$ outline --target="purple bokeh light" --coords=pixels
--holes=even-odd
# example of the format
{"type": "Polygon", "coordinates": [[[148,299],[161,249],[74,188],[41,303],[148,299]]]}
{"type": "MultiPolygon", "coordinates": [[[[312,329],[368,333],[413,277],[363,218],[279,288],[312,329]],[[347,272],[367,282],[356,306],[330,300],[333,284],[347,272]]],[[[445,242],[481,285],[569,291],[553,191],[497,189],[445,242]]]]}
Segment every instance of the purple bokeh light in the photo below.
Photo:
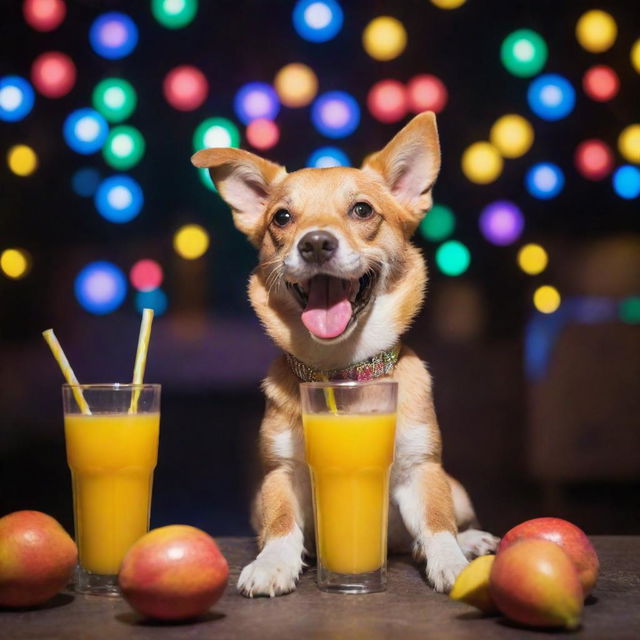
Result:
{"type": "Polygon", "coordinates": [[[270,120],[274,120],[280,109],[280,103],[276,92],[272,86],[268,84],[259,82],[251,82],[243,86],[237,93],[234,101],[234,105],[237,116],[244,124],[248,124],[252,121],[257,119],[264,118],[270,120]]]}
{"type": "Polygon", "coordinates": [[[524,217],[518,206],[509,201],[496,201],[486,206],[481,213],[479,221],[480,230],[486,239],[493,244],[501,246],[505,246],[514,243],[520,236],[524,227],[524,217]]]}

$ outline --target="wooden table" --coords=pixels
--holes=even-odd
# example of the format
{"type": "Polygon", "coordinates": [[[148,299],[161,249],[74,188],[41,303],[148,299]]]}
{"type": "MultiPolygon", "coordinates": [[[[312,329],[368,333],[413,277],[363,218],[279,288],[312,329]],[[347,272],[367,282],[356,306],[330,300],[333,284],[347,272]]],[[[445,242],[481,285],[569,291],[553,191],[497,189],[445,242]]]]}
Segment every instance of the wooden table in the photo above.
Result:
{"type": "MultiPolygon", "coordinates": [[[[411,639],[478,640],[539,638],[550,632],[517,628],[497,617],[483,618],[472,608],[430,591],[410,557],[390,558],[388,592],[358,596],[321,593],[315,586],[315,572],[312,568],[305,573],[296,592],[283,597],[247,599],[235,593],[235,584],[240,570],[255,554],[254,541],[244,538],[220,538],[218,542],[231,567],[230,585],[225,595],[202,620],[185,624],[166,625],[143,620],[120,599],[76,595],[72,593],[61,594],[43,609],[26,611],[0,611],[0,638],[9,640],[100,640],[139,639],[170,640],[209,639],[312,640],[317,639],[354,640],[411,639]]],[[[582,628],[573,633],[582,640],[631,640],[640,638],[640,537],[621,537],[608,536],[592,538],[601,559],[601,574],[590,603],[585,609],[582,628]]]]}

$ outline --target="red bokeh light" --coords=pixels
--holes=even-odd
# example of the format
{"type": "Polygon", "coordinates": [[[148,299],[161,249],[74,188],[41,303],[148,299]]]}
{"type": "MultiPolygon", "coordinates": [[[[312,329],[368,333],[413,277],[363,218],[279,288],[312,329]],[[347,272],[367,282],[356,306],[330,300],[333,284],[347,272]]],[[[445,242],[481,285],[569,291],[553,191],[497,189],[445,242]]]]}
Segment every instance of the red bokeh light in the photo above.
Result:
{"type": "Polygon", "coordinates": [[[448,93],[444,84],[440,79],[433,75],[427,74],[420,74],[411,79],[407,86],[408,107],[413,113],[418,113],[429,110],[438,113],[442,111],[446,105],[448,98],[448,93]]]}
{"type": "Polygon", "coordinates": [[[163,278],[163,271],[161,266],[155,261],[151,259],[142,259],[135,263],[132,267],[129,274],[130,281],[133,287],[140,291],[150,291],[156,289],[162,284],[163,278]]]}
{"type": "Polygon", "coordinates": [[[398,81],[393,79],[385,79],[374,84],[370,90],[367,97],[367,106],[372,115],[381,122],[389,123],[396,122],[404,117],[407,112],[407,91],[404,85],[398,81]]]}
{"type": "Polygon", "coordinates": [[[607,65],[597,65],[587,70],[583,77],[583,88],[586,94],[592,99],[596,101],[603,102],[613,99],[618,93],[620,84],[619,79],[615,71],[607,65]]]}
{"type": "Polygon", "coordinates": [[[171,70],[166,76],[163,83],[163,92],[166,99],[169,104],[176,109],[182,111],[191,111],[196,109],[203,104],[207,97],[209,89],[209,85],[207,80],[203,73],[198,69],[189,65],[182,65],[171,70]]]}
{"type": "Polygon", "coordinates": [[[280,133],[278,126],[272,121],[264,118],[260,118],[250,122],[246,129],[246,136],[247,140],[254,148],[264,150],[272,147],[279,141],[280,133]]]}
{"type": "Polygon", "coordinates": [[[576,149],[574,157],[574,161],[577,169],[585,178],[592,180],[601,180],[610,174],[613,168],[614,162],[613,154],[609,147],[602,141],[597,139],[590,139],[582,142],[576,149]]]}
{"type": "Polygon", "coordinates": [[[35,59],[32,65],[31,72],[31,79],[36,89],[43,95],[50,98],[58,98],[64,96],[69,93],[75,84],[76,78],[76,68],[70,57],[63,53],[57,52],[48,52],[42,54],[35,59]]]}
{"type": "Polygon", "coordinates": [[[66,14],[66,5],[64,0],[25,0],[23,4],[23,14],[26,21],[33,29],[44,32],[56,29],[64,19],[66,14]]]}

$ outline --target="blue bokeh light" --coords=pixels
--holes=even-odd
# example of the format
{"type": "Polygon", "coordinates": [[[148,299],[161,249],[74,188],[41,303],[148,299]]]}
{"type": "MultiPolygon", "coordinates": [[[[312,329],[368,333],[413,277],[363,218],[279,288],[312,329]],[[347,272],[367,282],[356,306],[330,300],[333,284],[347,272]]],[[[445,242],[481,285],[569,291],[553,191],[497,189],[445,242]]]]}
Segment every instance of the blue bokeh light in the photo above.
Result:
{"type": "Polygon", "coordinates": [[[85,266],[76,277],[74,285],[75,296],[80,305],[88,312],[98,315],[108,314],[120,307],[126,297],[127,283],[124,273],[115,265],[107,261],[96,261],[85,266]]]}
{"type": "Polygon", "coordinates": [[[166,294],[160,287],[149,291],[138,291],[135,296],[135,305],[138,312],[141,314],[144,308],[150,308],[154,310],[154,315],[159,316],[166,312],[168,305],[168,299],[166,294]]]}
{"type": "Polygon", "coordinates": [[[640,169],[630,165],[624,165],[615,170],[613,177],[613,186],[617,195],[625,199],[632,199],[637,198],[640,194],[640,169]]]}
{"type": "Polygon", "coordinates": [[[338,148],[330,146],[326,146],[317,149],[311,154],[307,160],[306,167],[321,168],[343,166],[352,166],[349,159],[345,152],[338,148]]]}
{"type": "Polygon", "coordinates": [[[89,40],[92,47],[97,54],[108,59],[119,59],[127,56],[134,50],[138,41],[138,27],[128,15],[118,12],[108,12],[98,17],[91,26],[89,33],[89,40]]]}
{"type": "Polygon", "coordinates": [[[78,195],[84,197],[90,197],[94,195],[100,181],[100,174],[95,168],[86,167],[76,171],[72,177],[72,190],[78,195]]]}
{"type": "Polygon", "coordinates": [[[144,201],[143,192],[139,184],[129,176],[121,174],[117,174],[102,181],[96,191],[94,200],[96,208],[101,215],[112,223],[125,223],[136,217],[142,208],[144,201]]]}
{"type": "Polygon", "coordinates": [[[543,74],[534,79],[529,86],[527,97],[530,108],[536,115],[545,120],[552,121],[562,119],[571,113],[575,104],[575,90],[566,78],[557,74],[543,74]]]}
{"type": "Polygon", "coordinates": [[[557,165],[547,162],[543,162],[535,165],[529,169],[525,177],[525,185],[529,193],[536,198],[545,200],[553,198],[561,192],[565,183],[565,178],[563,172],[557,165]]]}
{"type": "Polygon", "coordinates": [[[72,112],[65,120],[63,127],[63,133],[65,140],[71,149],[81,154],[86,155],[93,154],[100,150],[107,138],[109,131],[108,124],[106,120],[100,113],[93,109],[89,108],[83,108],[72,112]]]}
{"type": "Polygon", "coordinates": [[[20,121],[29,114],[33,107],[35,99],[35,93],[30,83],[25,79],[16,75],[9,75],[0,79],[0,120],[11,122],[20,121]]]}
{"type": "Polygon", "coordinates": [[[335,37],[342,27],[344,18],[342,9],[336,0],[298,0],[294,8],[292,16],[294,28],[303,39],[313,42],[325,42],[335,37]]]}
{"type": "Polygon", "coordinates": [[[234,108],[238,117],[245,125],[258,118],[265,118],[271,120],[275,119],[280,109],[280,104],[278,96],[275,90],[271,85],[260,82],[253,82],[243,85],[237,93],[234,100],[234,108]]]}
{"type": "Polygon", "coordinates": [[[320,133],[331,138],[340,138],[348,136],[358,127],[360,120],[360,108],[356,100],[349,94],[342,91],[331,91],[322,95],[313,103],[311,115],[313,124],[320,133]]]}

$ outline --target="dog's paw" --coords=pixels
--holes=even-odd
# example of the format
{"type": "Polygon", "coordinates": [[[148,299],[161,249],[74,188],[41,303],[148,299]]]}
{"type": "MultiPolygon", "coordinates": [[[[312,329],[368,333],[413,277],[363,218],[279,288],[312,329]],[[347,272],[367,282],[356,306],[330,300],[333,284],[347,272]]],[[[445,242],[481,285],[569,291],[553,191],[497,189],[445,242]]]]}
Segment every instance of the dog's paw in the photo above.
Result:
{"type": "Polygon", "coordinates": [[[500,539],[488,532],[476,529],[468,529],[458,534],[457,538],[459,545],[467,559],[471,560],[476,557],[489,554],[495,552],[500,539]]]}
{"type": "Polygon", "coordinates": [[[454,535],[448,532],[440,532],[429,537],[424,544],[427,562],[426,571],[426,579],[436,592],[449,593],[458,575],[468,563],[454,535]]]}
{"type": "Polygon", "coordinates": [[[299,530],[284,536],[269,540],[255,560],[244,568],[239,577],[237,585],[238,591],[246,597],[263,596],[273,597],[286,594],[294,590],[303,567],[302,556],[303,549],[302,534],[299,530]]]}

